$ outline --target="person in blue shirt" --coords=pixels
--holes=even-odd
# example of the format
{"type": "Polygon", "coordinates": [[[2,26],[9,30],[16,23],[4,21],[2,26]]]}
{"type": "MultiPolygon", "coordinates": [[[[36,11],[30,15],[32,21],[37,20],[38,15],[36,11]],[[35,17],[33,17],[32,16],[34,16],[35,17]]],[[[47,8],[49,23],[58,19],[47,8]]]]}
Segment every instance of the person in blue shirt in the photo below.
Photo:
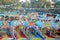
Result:
{"type": "Polygon", "coordinates": [[[10,23],[12,28],[13,27],[16,25],[14,25],[15,21],[16,20],[12,20],[10,23]]]}
{"type": "Polygon", "coordinates": [[[60,29],[60,21],[59,19],[58,26],[60,29]]]}
{"type": "Polygon", "coordinates": [[[51,22],[52,29],[55,29],[56,27],[55,18],[53,18],[51,22]]]}
{"type": "Polygon", "coordinates": [[[25,34],[26,33],[27,25],[28,27],[28,23],[24,18],[22,25],[23,23],[24,29],[25,34]]]}
{"type": "Polygon", "coordinates": [[[46,16],[45,19],[45,21],[48,21],[48,16],[46,16]]]}
{"type": "Polygon", "coordinates": [[[25,29],[28,25],[28,22],[24,19],[23,24],[23,25],[25,29]]]}
{"type": "Polygon", "coordinates": [[[3,21],[0,21],[0,27],[2,27],[3,23],[3,21]]]}
{"type": "Polygon", "coordinates": [[[53,20],[51,23],[52,30],[53,29],[57,28],[56,27],[56,24],[53,20]]]}
{"type": "Polygon", "coordinates": [[[39,19],[41,18],[38,18],[35,24],[37,26],[41,29],[43,24],[43,22],[39,19]]]}
{"type": "Polygon", "coordinates": [[[15,31],[14,32],[15,24],[15,20],[13,20],[10,22],[12,29],[11,34],[14,40],[15,36],[14,34],[16,33],[14,33],[15,31]]]}

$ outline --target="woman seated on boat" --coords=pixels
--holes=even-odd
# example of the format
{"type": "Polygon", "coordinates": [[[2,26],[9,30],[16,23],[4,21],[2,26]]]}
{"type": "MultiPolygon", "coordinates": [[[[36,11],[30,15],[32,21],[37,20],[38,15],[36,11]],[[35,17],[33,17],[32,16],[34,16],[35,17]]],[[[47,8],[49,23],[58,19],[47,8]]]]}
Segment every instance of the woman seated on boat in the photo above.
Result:
{"type": "Polygon", "coordinates": [[[43,28],[42,29],[43,34],[46,38],[46,36],[51,38],[55,38],[55,34],[54,34],[52,30],[51,32],[51,28],[45,27],[43,28]]]}
{"type": "Polygon", "coordinates": [[[43,25],[43,22],[39,19],[38,18],[35,24],[37,27],[38,25],[39,30],[41,30],[43,25]]]}

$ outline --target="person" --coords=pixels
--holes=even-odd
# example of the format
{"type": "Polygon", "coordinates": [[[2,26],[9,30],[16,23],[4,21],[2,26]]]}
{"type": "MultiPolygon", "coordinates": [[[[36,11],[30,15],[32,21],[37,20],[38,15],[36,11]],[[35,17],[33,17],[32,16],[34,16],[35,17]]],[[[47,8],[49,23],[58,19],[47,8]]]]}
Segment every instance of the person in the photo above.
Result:
{"type": "Polygon", "coordinates": [[[48,16],[46,16],[45,19],[45,21],[48,21],[48,16]]]}
{"type": "Polygon", "coordinates": [[[12,31],[11,32],[13,40],[16,40],[16,38],[14,34],[15,34],[15,30],[14,30],[16,26],[16,17],[14,21],[13,19],[10,23],[11,25],[12,30],[11,28],[12,31]]]}
{"type": "Polygon", "coordinates": [[[42,38],[42,40],[44,40],[44,37],[36,30],[36,26],[35,23],[33,23],[30,19],[29,24],[27,28],[28,32],[29,37],[30,35],[29,34],[33,34],[34,36],[38,38],[42,38]]]}
{"type": "Polygon", "coordinates": [[[10,23],[12,28],[13,27],[16,25],[14,25],[15,21],[16,20],[12,20],[10,23]]]}
{"type": "Polygon", "coordinates": [[[43,24],[43,27],[41,28],[47,27],[49,30],[51,27],[50,21],[48,21],[48,15],[47,17],[46,15],[45,20],[43,24]]]}
{"type": "Polygon", "coordinates": [[[55,36],[51,30],[46,27],[45,27],[42,29],[43,35],[45,38],[47,37],[51,38],[55,38],[55,36]]]}
{"type": "Polygon", "coordinates": [[[26,29],[28,25],[28,21],[27,21],[24,19],[23,21],[24,31],[26,34],[26,29]]]}
{"type": "Polygon", "coordinates": [[[33,37],[40,38],[43,40],[45,40],[45,39],[40,33],[39,31],[38,33],[38,29],[37,31],[35,27],[37,26],[33,25],[32,27],[28,28],[27,27],[28,33],[28,35],[29,37],[31,34],[35,36],[33,37]],[[30,35],[29,35],[29,34],[30,34],[30,35]]]}
{"type": "Polygon", "coordinates": [[[39,19],[38,18],[35,24],[37,26],[38,26],[39,29],[41,29],[43,24],[43,22],[39,19]]]}
{"type": "Polygon", "coordinates": [[[58,23],[57,22],[59,29],[60,27],[60,19],[58,23]]]}
{"type": "Polygon", "coordinates": [[[51,21],[51,28],[54,29],[56,28],[56,23],[53,21],[51,21]]]}
{"type": "Polygon", "coordinates": [[[1,15],[1,20],[4,21],[4,15],[1,15]]]}
{"type": "Polygon", "coordinates": [[[16,16],[15,19],[15,24],[14,22],[15,26],[17,26],[21,24],[23,23],[18,19],[20,18],[16,16]]]}
{"type": "Polygon", "coordinates": [[[0,21],[0,27],[2,27],[3,23],[3,21],[0,21]]]}
{"type": "Polygon", "coordinates": [[[21,24],[22,24],[19,20],[18,16],[17,18],[16,16],[14,21],[13,19],[10,24],[11,24],[12,27],[15,27],[21,24]]]}

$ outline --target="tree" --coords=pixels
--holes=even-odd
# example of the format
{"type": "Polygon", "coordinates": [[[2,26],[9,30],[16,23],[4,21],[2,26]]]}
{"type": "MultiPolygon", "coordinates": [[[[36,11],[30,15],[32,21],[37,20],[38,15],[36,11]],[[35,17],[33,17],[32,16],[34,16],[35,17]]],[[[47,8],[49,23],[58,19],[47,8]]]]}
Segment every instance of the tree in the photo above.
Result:
{"type": "Polygon", "coordinates": [[[3,12],[2,8],[1,10],[0,8],[0,13],[3,12]]]}
{"type": "Polygon", "coordinates": [[[42,4],[43,8],[50,8],[51,3],[49,2],[51,1],[43,0],[42,0],[42,4]]]}
{"type": "Polygon", "coordinates": [[[57,1],[55,4],[56,9],[57,8],[60,8],[60,1],[57,1]]]}
{"type": "Polygon", "coordinates": [[[0,6],[3,2],[3,0],[0,0],[0,6]]]}
{"type": "Polygon", "coordinates": [[[31,7],[35,8],[33,7],[40,8],[47,8],[45,7],[50,8],[51,4],[50,1],[44,0],[40,0],[36,1],[36,0],[33,2],[31,2],[31,7]]]}
{"type": "Polygon", "coordinates": [[[22,6],[22,7],[27,8],[31,7],[30,6],[30,4],[27,0],[26,2],[21,2],[22,6]]]}
{"type": "Polygon", "coordinates": [[[0,4],[6,5],[4,4],[10,4],[16,2],[18,3],[19,0],[0,0],[0,4]]]}

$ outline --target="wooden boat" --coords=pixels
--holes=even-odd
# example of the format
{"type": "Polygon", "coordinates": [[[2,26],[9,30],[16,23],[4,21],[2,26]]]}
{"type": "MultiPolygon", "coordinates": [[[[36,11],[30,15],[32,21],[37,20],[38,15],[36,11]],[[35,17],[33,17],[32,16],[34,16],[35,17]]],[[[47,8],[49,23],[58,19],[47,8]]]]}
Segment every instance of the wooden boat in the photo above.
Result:
{"type": "Polygon", "coordinates": [[[42,29],[42,31],[47,37],[54,38],[60,38],[60,29],[51,29],[53,28],[49,29],[46,27],[42,29]],[[48,32],[46,31],[49,30],[48,32]]]}
{"type": "Polygon", "coordinates": [[[24,32],[24,28],[23,25],[18,25],[20,26],[16,26],[15,29],[15,31],[18,33],[15,33],[15,36],[18,38],[27,38],[26,34],[24,34],[23,30],[24,32]]]}

